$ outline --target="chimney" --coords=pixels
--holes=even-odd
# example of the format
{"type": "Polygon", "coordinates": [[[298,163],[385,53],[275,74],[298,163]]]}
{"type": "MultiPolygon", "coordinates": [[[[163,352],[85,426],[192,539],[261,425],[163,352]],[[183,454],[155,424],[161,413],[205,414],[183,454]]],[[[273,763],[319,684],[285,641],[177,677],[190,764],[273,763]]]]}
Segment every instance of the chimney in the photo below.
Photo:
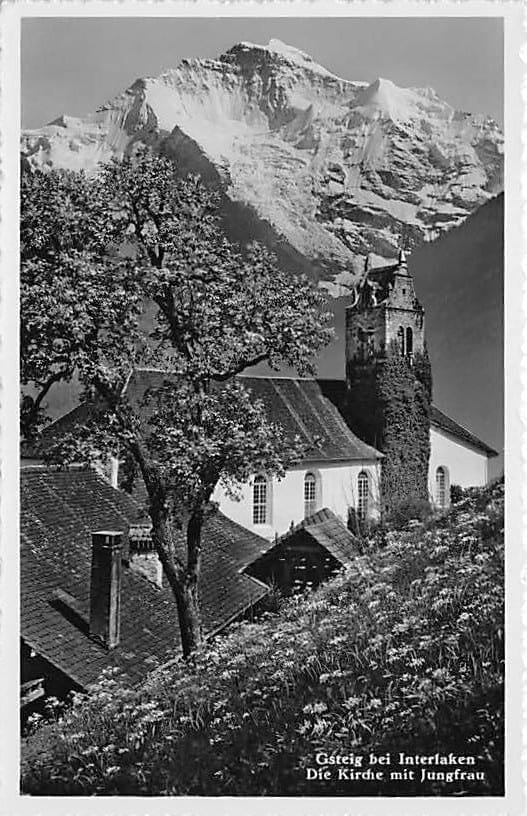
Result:
{"type": "Polygon", "coordinates": [[[109,649],[113,648],[118,645],[120,632],[120,605],[122,532],[118,531],[97,531],[92,534],[92,556],[90,598],[90,612],[89,627],[90,635],[109,649]]]}

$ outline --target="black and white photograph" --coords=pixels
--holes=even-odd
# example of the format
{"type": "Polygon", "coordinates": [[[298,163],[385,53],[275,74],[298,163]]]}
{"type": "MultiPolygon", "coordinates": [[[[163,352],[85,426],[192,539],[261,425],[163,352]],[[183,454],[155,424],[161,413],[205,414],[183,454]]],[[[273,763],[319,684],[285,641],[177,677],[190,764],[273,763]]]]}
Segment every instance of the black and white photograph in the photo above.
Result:
{"type": "Polygon", "coordinates": [[[516,53],[522,8],[502,4],[414,5],[414,13],[359,4],[273,14],[273,5],[235,13],[227,4],[170,14],[168,4],[74,4],[50,2],[2,9],[20,35],[13,83],[3,57],[3,352],[4,436],[3,502],[11,511],[9,599],[2,602],[13,669],[3,701],[19,751],[9,777],[22,813],[35,813],[41,797],[59,797],[49,812],[76,812],[78,797],[90,797],[87,814],[131,796],[129,813],[149,812],[149,800],[188,797],[188,812],[201,812],[203,797],[272,798],[278,814],[317,801],[319,814],[387,798],[388,813],[426,812],[431,801],[448,799],[436,813],[521,813],[521,440],[519,375],[522,326],[519,57],[516,53]],[[12,96],[18,104],[8,128],[6,108],[12,96]]]}

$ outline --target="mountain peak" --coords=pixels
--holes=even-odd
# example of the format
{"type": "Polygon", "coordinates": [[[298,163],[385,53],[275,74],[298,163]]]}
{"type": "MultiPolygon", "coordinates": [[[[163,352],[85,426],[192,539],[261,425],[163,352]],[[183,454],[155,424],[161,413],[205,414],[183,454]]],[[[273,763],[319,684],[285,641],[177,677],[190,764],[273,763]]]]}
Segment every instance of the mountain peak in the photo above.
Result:
{"type": "Polygon", "coordinates": [[[302,64],[307,63],[315,66],[316,64],[312,57],[305,52],[278,39],[271,38],[267,46],[267,49],[283,56],[291,60],[302,64]]]}
{"type": "Polygon", "coordinates": [[[367,118],[386,118],[396,121],[406,121],[413,118],[415,114],[415,95],[411,89],[400,88],[390,80],[379,77],[366,87],[358,97],[356,105],[367,118]]]}
{"type": "Polygon", "coordinates": [[[241,41],[229,49],[226,53],[226,57],[235,57],[240,54],[248,54],[252,53],[265,54],[275,58],[277,57],[291,65],[295,65],[310,71],[344,82],[344,80],[332,73],[324,67],[316,62],[309,54],[294,46],[288,44],[276,38],[271,38],[266,46],[246,41],[241,41]]]}
{"type": "Polygon", "coordinates": [[[234,234],[267,241],[285,260],[326,283],[345,284],[362,265],[360,261],[370,251],[382,257],[394,256],[402,230],[412,247],[457,224],[501,187],[504,142],[498,127],[487,119],[457,111],[428,89],[399,87],[389,79],[378,77],[370,84],[337,78],[300,49],[273,38],[265,45],[241,42],[216,59],[188,59],[158,77],[139,80],[83,120],[63,116],[52,125],[23,134],[22,151],[31,166],[64,167],[97,173],[100,163],[125,154],[133,144],[144,143],[171,156],[182,172],[197,172],[222,187],[234,234]]]}

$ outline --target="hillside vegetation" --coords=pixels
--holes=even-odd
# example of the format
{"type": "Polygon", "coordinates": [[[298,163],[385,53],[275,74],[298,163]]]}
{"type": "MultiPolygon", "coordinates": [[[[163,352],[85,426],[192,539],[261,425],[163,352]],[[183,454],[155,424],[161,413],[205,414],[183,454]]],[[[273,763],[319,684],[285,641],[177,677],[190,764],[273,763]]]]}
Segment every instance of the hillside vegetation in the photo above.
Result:
{"type": "Polygon", "coordinates": [[[60,718],[37,729],[22,747],[22,788],[25,793],[44,795],[379,795],[501,795],[503,791],[503,483],[484,490],[472,490],[443,517],[404,532],[389,533],[384,548],[372,545],[350,568],[312,594],[289,601],[280,612],[254,624],[240,624],[196,654],[191,665],[178,662],[158,670],[140,690],[127,689],[117,676],[106,676],[87,700],[80,699],[60,718]],[[420,781],[420,770],[414,780],[306,780],[306,767],[317,768],[315,753],[363,756],[365,769],[369,753],[473,755],[484,780],[420,781]]]}

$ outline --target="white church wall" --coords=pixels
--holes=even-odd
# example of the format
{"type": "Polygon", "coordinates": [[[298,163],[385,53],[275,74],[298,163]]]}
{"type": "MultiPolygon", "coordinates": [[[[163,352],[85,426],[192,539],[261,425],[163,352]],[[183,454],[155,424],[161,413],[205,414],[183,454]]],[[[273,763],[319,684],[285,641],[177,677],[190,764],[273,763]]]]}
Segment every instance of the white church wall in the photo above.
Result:
{"type": "Polygon", "coordinates": [[[429,469],[429,491],[434,503],[437,503],[436,473],[438,468],[442,467],[445,471],[447,496],[449,499],[449,487],[454,484],[463,487],[484,486],[488,481],[488,458],[485,452],[479,450],[432,426],[431,431],[431,451],[429,469]]]}
{"type": "Polygon", "coordinates": [[[304,518],[304,481],[307,473],[315,474],[317,488],[315,510],[328,507],[347,524],[348,508],[357,506],[357,484],[359,475],[363,470],[369,475],[370,493],[368,502],[369,516],[374,517],[379,515],[380,492],[380,465],[376,462],[368,461],[363,463],[359,462],[333,463],[311,463],[307,466],[291,468],[281,480],[274,478],[268,481],[268,515],[266,524],[253,524],[253,479],[241,488],[241,499],[237,501],[229,497],[222,485],[218,485],[212,498],[218,502],[222,512],[236,522],[262,536],[271,539],[286,532],[292,523],[296,524],[304,518]]]}

